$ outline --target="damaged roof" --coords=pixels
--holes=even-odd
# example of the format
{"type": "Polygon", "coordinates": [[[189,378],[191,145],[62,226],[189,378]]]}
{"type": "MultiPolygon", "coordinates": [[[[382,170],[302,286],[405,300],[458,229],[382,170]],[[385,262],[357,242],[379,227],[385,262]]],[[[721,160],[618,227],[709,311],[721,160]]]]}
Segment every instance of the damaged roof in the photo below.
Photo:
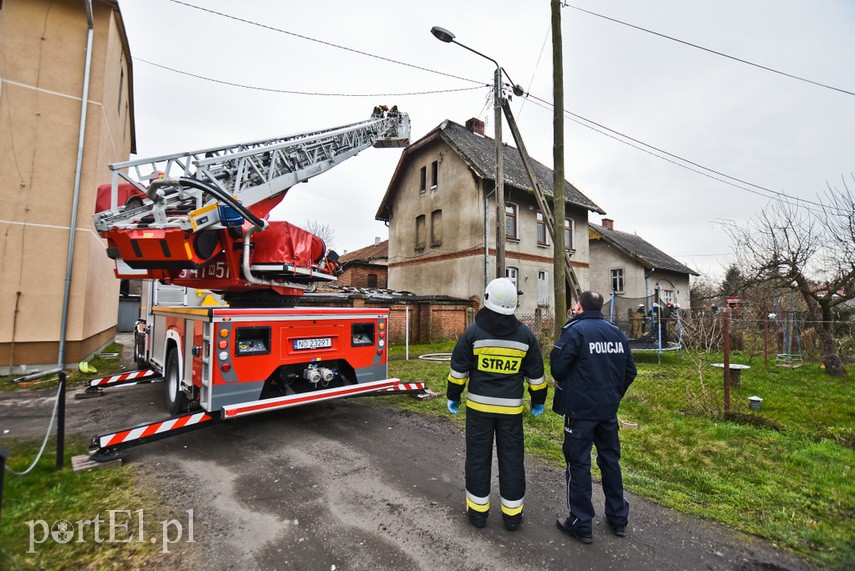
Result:
{"type": "Polygon", "coordinates": [[[699,273],[686,266],[652,245],[637,235],[614,230],[597,224],[589,223],[589,229],[608,243],[614,246],[649,269],[653,268],[698,276],[699,273]]]}
{"type": "MultiPolygon", "coordinates": [[[[442,140],[457,152],[479,178],[495,182],[496,160],[495,139],[471,132],[465,127],[450,120],[446,120],[425,136],[408,147],[403,153],[376,215],[377,220],[389,221],[388,213],[394,190],[397,186],[401,165],[406,162],[410,154],[437,140],[442,140]]],[[[504,183],[516,188],[533,193],[533,189],[519,151],[516,147],[504,143],[504,183]]],[[[603,210],[568,181],[565,180],[565,202],[601,214],[606,214],[603,210]]],[[[553,171],[536,160],[531,159],[540,186],[546,196],[554,196],[553,171]]]]}

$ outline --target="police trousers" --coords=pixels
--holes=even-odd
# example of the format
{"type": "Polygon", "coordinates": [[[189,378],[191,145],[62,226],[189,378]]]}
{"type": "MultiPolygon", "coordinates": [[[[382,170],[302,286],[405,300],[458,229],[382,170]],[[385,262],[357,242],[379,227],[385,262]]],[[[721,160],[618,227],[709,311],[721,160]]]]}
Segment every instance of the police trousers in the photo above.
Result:
{"type": "Polygon", "coordinates": [[[629,510],[629,505],[624,496],[620,463],[620,444],[618,434],[618,422],[616,417],[603,420],[575,419],[565,417],[563,452],[567,465],[566,475],[567,491],[567,502],[570,515],[570,522],[576,530],[586,533],[592,531],[592,522],[595,512],[592,501],[591,453],[593,444],[597,450],[597,463],[601,471],[603,492],[605,497],[605,515],[608,522],[615,527],[626,527],[629,510]]]}
{"type": "Polygon", "coordinates": [[[505,415],[497,415],[486,414],[467,408],[466,419],[466,450],[465,475],[467,498],[467,510],[470,516],[481,516],[486,517],[489,510],[493,441],[494,433],[498,460],[501,511],[505,520],[521,520],[525,493],[523,414],[505,415]]]}

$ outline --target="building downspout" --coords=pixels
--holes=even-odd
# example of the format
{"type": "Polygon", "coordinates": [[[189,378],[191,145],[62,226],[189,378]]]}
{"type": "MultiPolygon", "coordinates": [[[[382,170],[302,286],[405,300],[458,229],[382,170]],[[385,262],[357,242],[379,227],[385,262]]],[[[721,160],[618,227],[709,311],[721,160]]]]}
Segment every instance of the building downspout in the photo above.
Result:
{"type": "Polygon", "coordinates": [[[89,86],[91,71],[92,50],[94,33],[94,22],[92,0],[84,0],[86,8],[88,28],[85,65],[83,83],[77,156],[70,223],[67,262],[61,319],[61,327],[58,352],[58,366],[63,367],[65,358],[66,332],[67,326],[74,253],[81,178],[88,106],[89,86]]]}

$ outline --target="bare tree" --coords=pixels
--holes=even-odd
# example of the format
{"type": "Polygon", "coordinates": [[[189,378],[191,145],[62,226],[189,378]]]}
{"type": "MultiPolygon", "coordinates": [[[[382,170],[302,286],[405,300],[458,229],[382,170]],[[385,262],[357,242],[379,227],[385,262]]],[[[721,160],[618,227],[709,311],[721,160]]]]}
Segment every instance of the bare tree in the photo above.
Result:
{"type": "Polygon", "coordinates": [[[756,215],[750,223],[742,226],[730,225],[725,228],[732,239],[739,265],[747,282],[764,283],[773,287],[795,287],[804,299],[811,317],[817,324],[816,328],[822,352],[822,360],[828,374],[835,376],[846,376],[846,370],[837,352],[831,325],[832,308],[855,297],[855,201],[846,180],[842,179],[842,190],[829,185],[823,205],[807,207],[790,202],[775,202],[756,215]]]}
{"type": "Polygon", "coordinates": [[[322,224],[316,220],[310,220],[306,222],[304,229],[310,232],[324,241],[328,250],[333,249],[335,244],[335,233],[333,228],[327,224],[322,224]]]}

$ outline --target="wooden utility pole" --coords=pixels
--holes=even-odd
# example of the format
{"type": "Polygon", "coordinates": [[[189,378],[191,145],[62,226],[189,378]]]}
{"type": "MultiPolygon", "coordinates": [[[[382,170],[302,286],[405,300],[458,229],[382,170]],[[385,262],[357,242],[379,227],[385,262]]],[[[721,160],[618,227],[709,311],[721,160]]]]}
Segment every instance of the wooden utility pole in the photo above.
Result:
{"type": "Polygon", "coordinates": [[[560,4],[559,0],[551,0],[551,21],[553,52],[553,100],[554,104],[553,123],[554,136],[553,153],[553,204],[554,208],[553,241],[554,252],[553,271],[555,318],[555,335],[557,339],[566,320],[567,308],[565,276],[565,258],[564,221],[565,217],[564,168],[564,118],[563,57],[560,4]]]}
{"type": "Polygon", "coordinates": [[[494,128],[496,161],[496,181],[495,185],[496,201],[496,278],[504,278],[506,273],[505,260],[505,250],[506,230],[504,184],[504,153],[502,137],[502,104],[503,100],[502,87],[502,69],[497,65],[494,82],[494,118],[495,124],[494,128]]]}

